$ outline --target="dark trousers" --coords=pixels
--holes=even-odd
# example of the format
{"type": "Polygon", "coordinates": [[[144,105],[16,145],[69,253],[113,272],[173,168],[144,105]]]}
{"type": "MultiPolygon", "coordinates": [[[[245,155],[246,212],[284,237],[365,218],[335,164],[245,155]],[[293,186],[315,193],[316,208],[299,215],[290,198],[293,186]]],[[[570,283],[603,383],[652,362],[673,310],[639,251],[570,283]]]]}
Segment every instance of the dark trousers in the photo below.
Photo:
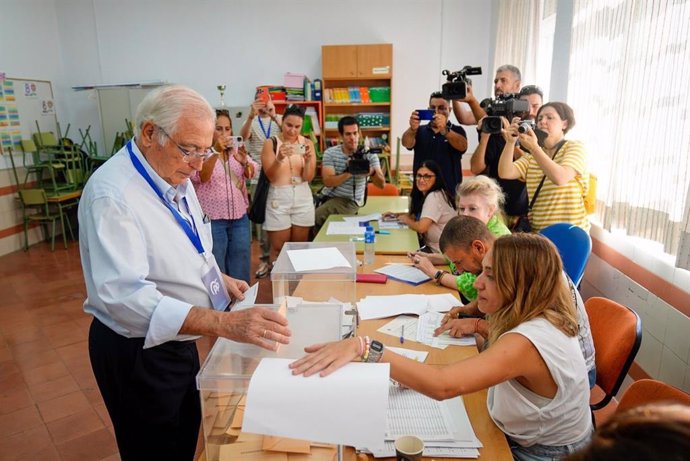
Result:
{"type": "Polygon", "coordinates": [[[113,424],[121,459],[125,461],[162,459],[191,461],[194,457],[201,417],[199,394],[196,388],[195,377],[199,370],[199,360],[195,342],[170,342],[148,349],[143,349],[144,338],[126,338],[116,333],[94,318],[89,333],[89,352],[94,375],[113,424]]]}

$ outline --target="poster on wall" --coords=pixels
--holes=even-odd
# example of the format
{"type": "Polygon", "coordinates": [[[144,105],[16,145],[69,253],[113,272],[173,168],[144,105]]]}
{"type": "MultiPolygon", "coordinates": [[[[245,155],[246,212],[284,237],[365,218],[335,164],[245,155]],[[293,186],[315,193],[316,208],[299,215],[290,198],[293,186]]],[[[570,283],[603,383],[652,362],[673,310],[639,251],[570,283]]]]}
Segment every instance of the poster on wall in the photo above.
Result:
{"type": "Polygon", "coordinates": [[[4,95],[4,98],[6,102],[11,102],[16,101],[16,98],[14,92],[14,82],[9,80],[4,80],[2,83],[4,95]]]}
{"type": "Polygon", "coordinates": [[[28,98],[36,98],[37,96],[37,86],[35,82],[28,82],[24,83],[24,96],[28,98]]]}
{"type": "Polygon", "coordinates": [[[51,99],[45,99],[41,101],[42,115],[45,116],[51,115],[55,115],[55,110],[54,101],[51,99]]]}

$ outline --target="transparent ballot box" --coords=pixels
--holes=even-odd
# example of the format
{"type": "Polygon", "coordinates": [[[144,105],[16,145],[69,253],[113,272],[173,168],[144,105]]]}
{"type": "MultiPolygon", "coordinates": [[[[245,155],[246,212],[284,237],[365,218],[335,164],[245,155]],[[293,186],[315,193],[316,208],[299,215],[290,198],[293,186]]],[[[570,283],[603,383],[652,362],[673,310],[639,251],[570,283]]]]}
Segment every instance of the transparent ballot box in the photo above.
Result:
{"type": "Polygon", "coordinates": [[[302,304],[319,303],[323,305],[334,304],[339,305],[343,312],[343,322],[342,335],[347,336],[352,333],[356,333],[356,273],[358,263],[353,242],[288,242],[283,246],[271,272],[273,302],[279,304],[286,300],[289,307],[302,304]],[[331,265],[335,267],[323,268],[331,265]]]}
{"type": "MultiPolygon", "coordinates": [[[[240,432],[250,378],[263,357],[298,358],[304,356],[304,347],[312,344],[337,340],[340,336],[342,321],[342,311],[339,305],[314,303],[288,307],[286,314],[292,334],[289,345],[281,345],[277,352],[269,351],[250,344],[239,343],[220,337],[209,353],[197,377],[197,386],[200,392],[202,415],[202,427],[205,445],[205,461],[248,459],[254,460],[273,459],[293,459],[333,460],[338,449],[334,446],[240,432]]],[[[279,305],[263,305],[270,308],[279,309],[279,305]]]]}

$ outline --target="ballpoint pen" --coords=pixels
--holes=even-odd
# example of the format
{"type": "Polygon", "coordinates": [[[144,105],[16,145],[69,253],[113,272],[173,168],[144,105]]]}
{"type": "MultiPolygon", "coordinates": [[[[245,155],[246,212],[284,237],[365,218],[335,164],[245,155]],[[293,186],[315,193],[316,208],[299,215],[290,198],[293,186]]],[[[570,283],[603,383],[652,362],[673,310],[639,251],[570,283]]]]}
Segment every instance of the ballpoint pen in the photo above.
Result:
{"type": "Polygon", "coordinates": [[[400,343],[403,344],[404,342],[404,324],[401,329],[400,343]]]}
{"type": "Polygon", "coordinates": [[[379,230],[374,232],[377,234],[384,235],[390,235],[390,231],[384,230],[379,230]]]}

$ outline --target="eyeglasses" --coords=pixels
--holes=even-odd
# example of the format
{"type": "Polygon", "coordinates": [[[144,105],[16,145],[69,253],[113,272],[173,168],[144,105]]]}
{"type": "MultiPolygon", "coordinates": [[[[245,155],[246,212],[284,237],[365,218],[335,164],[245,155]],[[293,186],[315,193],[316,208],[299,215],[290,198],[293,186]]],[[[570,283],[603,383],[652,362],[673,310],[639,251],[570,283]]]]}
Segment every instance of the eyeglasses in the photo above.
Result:
{"type": "Polygon", "coordinates": [[[204,149],[194,148],[193,150],[189,150],[184,148],[172,139],[168,133],[161,127],[157,126],[158,129],[178,148],[181,153],[183,157],[184,162],[188,163],[196,159],[200,159],[204,162],[217,153],[213,147],[211,147],[204,149]]]}
{"type": "Polygon", "coordinates": [[[415,176],[416,180],[422,180],[426,181],[435,178],[436,175],[432,174],[416,174],[415,176]]]}

